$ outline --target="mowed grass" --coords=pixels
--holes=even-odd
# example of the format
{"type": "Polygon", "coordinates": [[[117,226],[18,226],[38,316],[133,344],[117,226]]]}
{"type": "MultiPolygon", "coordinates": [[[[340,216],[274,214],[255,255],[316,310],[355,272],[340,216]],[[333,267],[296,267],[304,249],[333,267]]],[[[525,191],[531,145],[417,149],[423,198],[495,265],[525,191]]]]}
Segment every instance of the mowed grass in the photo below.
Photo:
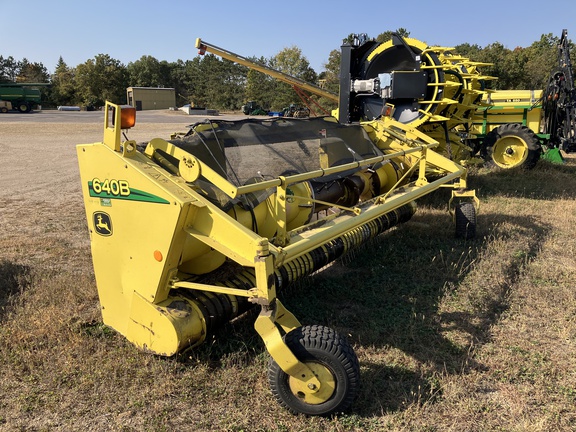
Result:
{"type": "Polygon", "coordinates": [[[576,280],[576,164],[571,160],[564,166],[541,162],[531,172],[481,169],[471,173],[469,181],[481,200],[476,240],[456,240],[446,206],[448,195],[444,189],[422,200],[414,219],[281,295],[286,305],[304,324],[325,324],[348,336],[360,360],[362,380],[361,393],[349,413],[330,418],[292,416],[274,401],[267,383],[268,354],[253,328],[253,313],[228,324],[204,346],[169,359],[142,353],[101,322],[82,200],[72,196],[66,206],[38,203],[4,203],[0,245],[0,430],[13,431],[371,431],[394,430],[425,431],[551,431],[574,430],[576,422],[576,280]]]}

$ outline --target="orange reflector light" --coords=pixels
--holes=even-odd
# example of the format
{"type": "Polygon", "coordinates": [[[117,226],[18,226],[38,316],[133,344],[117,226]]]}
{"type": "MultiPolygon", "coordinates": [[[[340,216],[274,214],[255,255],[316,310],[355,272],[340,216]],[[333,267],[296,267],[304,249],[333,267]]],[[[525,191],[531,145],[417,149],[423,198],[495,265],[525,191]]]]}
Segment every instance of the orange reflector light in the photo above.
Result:
{"type": "Polygon", "coordinates": [[[131,128],[135,125],[136,119],[136,108],[129,105],[123,105],[119,108],[121,108],[121,129],[127,129],[131,128]]]}
{"type": "Polygon", "coordinates": [[[382,112],[382,116],[388,117],[392,117],[394,113],[395,108],[394,106],[389,104],[385,104],[383,107],[382,112]]]}
{"type": "Polygon", "coordinates": [[[155,250],[154,253],[154,257],[156,261],[161,262],[163,260],[163,256],[161,252],[159,250],[155,250]]]}

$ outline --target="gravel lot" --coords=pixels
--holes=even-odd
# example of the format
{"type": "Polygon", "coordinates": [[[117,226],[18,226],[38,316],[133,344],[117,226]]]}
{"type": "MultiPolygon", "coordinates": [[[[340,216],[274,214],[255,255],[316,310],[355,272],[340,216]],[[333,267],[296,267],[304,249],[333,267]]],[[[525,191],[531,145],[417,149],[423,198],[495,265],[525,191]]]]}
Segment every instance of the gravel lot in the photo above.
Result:
{"type": "MultiPolygon", "coordinates": [[[[12,113],[0,115],[0,197],[4,202],[18,200],[56,202],[67,201],[75,197],[81,197],[81,192],[75,145],[102,141],[104,112],[71,112],[47,111],[28,114],[12,113]]],[[[186,131],[188,125],[205,120],[206,116],[189,116],[181,112],[161,111],[145,111],[137,113],[137,125],[127,133],[128,138],[141,142],[157,137],[168,138],[170,133],[178,131],[186,131]]],[[[246,116],[226,116],[225,118],[243,118],[246,116]]]]}
{"type": "MultiPolygon", "coordinates": [[[[6,239],[18,231],[27,230],[31,236],[43,232],[47,223],[55,224],[56,229],[66,229],[72,221],[68,219],[84,211],[75,145],[102,141],[104,112],[72,112],[44,111],[26,114],[16,113],[0,114],[0,224],[3,228],[0,237],[6,239]]],[[[206,116],[190,116],[178,111],[138,111],[136,126],[127,132],[127,137],[141,143],[157,137],[167,139],[170,133],[188,130],[187,126],[205,120],[206,116]]],[[[88,233],[82,229],[78,234],[77,241],[88,242],[88,233]]],[[[218,118],[237,119],[246,116],[218,116],[218,118]]],[[[26,251],[26,254],[38,254],[42,251],[26,251]]],[[[76,232],[70,234],[76,238],[76,232]]]]}

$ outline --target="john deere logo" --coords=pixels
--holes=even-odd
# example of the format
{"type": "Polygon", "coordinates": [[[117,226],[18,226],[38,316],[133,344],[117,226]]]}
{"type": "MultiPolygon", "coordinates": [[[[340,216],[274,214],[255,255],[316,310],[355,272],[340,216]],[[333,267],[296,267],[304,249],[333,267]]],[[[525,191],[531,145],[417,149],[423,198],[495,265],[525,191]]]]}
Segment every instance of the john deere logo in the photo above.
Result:
{"type": "Polygon", "coordinates": [[[95,231],[99,234],[103,236],[108,236],[112,235],[112,224],[110,216],[106,213],[102,212],[95,212],[93,215],[93,222],[95,231]]]}

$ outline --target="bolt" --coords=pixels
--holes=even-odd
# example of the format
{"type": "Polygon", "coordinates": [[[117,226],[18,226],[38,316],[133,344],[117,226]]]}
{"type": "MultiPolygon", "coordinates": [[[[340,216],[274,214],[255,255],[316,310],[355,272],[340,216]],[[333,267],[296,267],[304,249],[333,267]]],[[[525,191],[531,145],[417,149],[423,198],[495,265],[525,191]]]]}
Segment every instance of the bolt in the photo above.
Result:
{"type": "Polygon", "coordinates": [[[317,388],[315,384],[311,383],[309,385],[308,383],[308,388],[311,390],[316,390],[316,388],[317,388]]]}

